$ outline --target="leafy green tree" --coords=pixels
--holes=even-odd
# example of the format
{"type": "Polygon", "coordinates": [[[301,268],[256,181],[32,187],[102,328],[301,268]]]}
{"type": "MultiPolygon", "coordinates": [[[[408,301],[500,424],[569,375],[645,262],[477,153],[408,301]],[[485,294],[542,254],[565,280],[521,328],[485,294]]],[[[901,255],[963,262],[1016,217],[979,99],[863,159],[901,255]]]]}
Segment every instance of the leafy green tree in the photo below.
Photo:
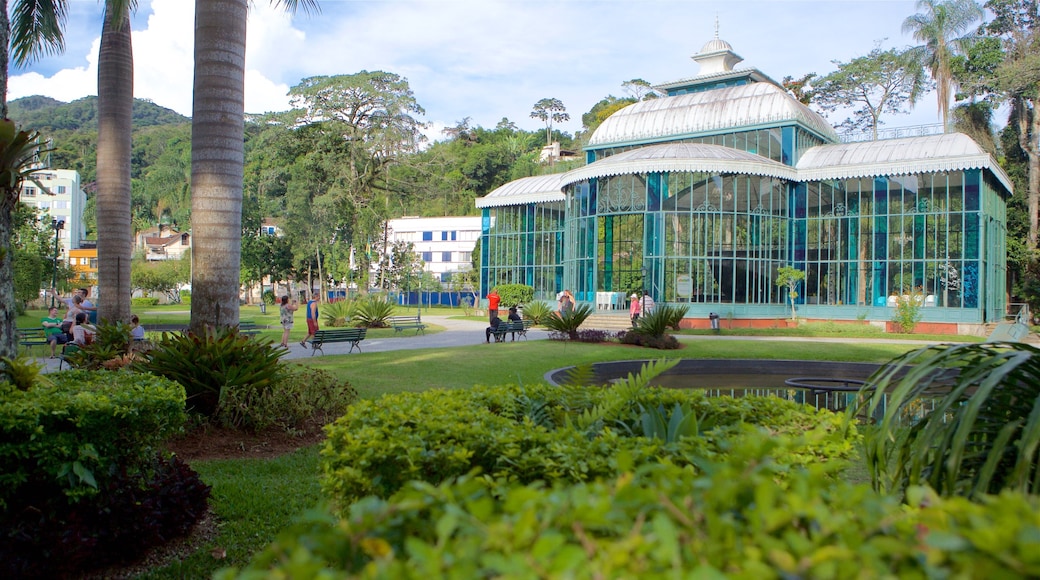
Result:
{"type": "Polygon", "coordinates": [[[131,266],[130,284],[135,291],[140,291],[165,294],[170,301],[179,302],[178,288],[190,279],[186,272],[180,260],[149,261],[143,260],[134,260],[131,266]]]}
{"type": "Polygon", "coordinates": [[[811,84],[818,76],[814,73],[807,73],[800,77],[796,78],[790,75],[783,77],[781,84],[788,93],[804,105],[808,105],[812,102],[814,91],[811,84]]]}
{"type": "Polygon", "coordinates": [[[640,78],[636,78],[623,82],[621,86],[630,97],[636,101],[648,100],[658,98],[658,94],[648,81],[640,78]]]}
{"type": "Polygon", "coordinates": [[[612,95],[609,95],[595,104],[588,112],[582,115],[582,119],[583,129],[582,134],[585,136],[591,136],[600,125],[611,115],[623,108],[638,101],[634,98],[619,98],[612,95]]]}
{"type": "Polygon", "coordinates": [[[841,123],[841,127],[851,131],[870,131],[875,141],[882,115],[908,113],[910,108],[920,96],[919,89],[925,84],[924,69],[910,65],[901,53],[895,49],[881,50],[878,46],[866,56],[856,58],[846,63],[834,61],[839,69],[822,77],[813,82],[812,101],[824,111],[831,112],[853,107],[852,116],[841,123]]]}
{"type": "Polygon", "coordinates": [[[937,88],[938,109],[944,128],[948,131],[950,101],[956,89],[952,71],[952,61],[955,56],[963,53],[975,38],[974,29],[982,17],[982,10],[974,0],[917,0],[916,9],[922,11],[907,18],[903,24],[903,32],[910,32],[914,39],[924,44],[908,49],[907,56],[929,70],[937,88]]]}
{"type": "Polygon", "coordinates": [[[796,319],[795,301],[798,296],[797,288],[799,284],[805,277],[805,272],[796,268],[789,266],[783,266],[778,269],[775,284],[780,287],[786,287],[788,291],[788,296],[791,306],[792,320],[796,319]]]}
{"type": "Polygon", "coordinates": [[[1015,124],[1018,140],[1018,147],[1025,156],[1027,161],[1026,194],[1029,222],[1027,245],[1031,253],[1037,249],[1040,213],[1040,27],[1040,9],[1034,0],[991,0],[985,5],[994,15],[994,19],[984,27],[985,31],[1001,40],[1006,57],[997,68],[993,84],[998,93],[1010,103],[1012,109],[1009,122],[1015,124]]]}
{"type": "Polygon", "coordinates": [[[534,104],[530,117],[541,120],[546,126],[546,145],[551,145],[551,139],[552,125],[555,123],[561,123],[569,120],[570,116],[566,112],[566,108],[561,100],[554,98],[543,98],[534,104]]]}

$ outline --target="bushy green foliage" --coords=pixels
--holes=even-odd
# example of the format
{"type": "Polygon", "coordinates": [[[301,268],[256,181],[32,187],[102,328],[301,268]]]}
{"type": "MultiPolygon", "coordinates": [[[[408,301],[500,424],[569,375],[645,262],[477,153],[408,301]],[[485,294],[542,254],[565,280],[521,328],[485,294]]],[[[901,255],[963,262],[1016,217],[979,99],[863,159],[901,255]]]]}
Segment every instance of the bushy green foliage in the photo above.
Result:
{"type": "Polygon", "coordinates": [[[7,389],[14,388],[24,391],[41,382],[48,384],[51,382],[42,373],[43,365],[29,358],[24,353],[13,359],[0,356],[0,398],[7,389]]]}
{"type": "Polygon", "coordinates": [[[155,306],[159,304],[159,299],[154,297],[136,297],[131,299],[131,304],[136,307],[145,306],[155,306]]]}
{"type": "Polygon", "coordinates": [[[167,458],[157,453],[149,464],[117,469],[113,477],[104,482],[97,494],[72,504],[60,496],[36,497],[29,508],[10,511],[0,517],[0,576],[8,578],[58,578],[77,577],[88,571],[116,563],[133,562],[150,548],[161,545],[187,533],[206,512],[210,488],[200,480],[199,475],[175,456],[167,458]]]}
{"type": "Polygon", "coordinates": [[[552,338],[556,338],[576,340],[578,329],[593,312],[592,306],[588,304],[582,303],[575,306],[571,311],[560,314],[556,313],[547,317],[543,322],[546,327],[553,332],[552,338]]]}
{"type": "Polygon", "coordinates": [[[523,311],[523,318],[532,320],[533,324],[539,325],[544,324],[547,319],[553,315],[553,309],[547,303],[540,301],[534,301],[529,303],[524,304],[523,311]]]}
{"type": "Polygon", "coordinates": [[[534,300],[534,288],[530,286],[522,284],[502,284],[497,286],[498,292],[501,298],[501,305],[506,309],[511,306],[526,305],[534,300]]]}
{"type": "Polygon", "coordinates": [[[989,343],[981,344],[939,345],[915,350],[892,361],[868,382],[862,391],[860,404],[849,412],[880,417],[880,421],[865,442],[867,460],[875,486],[888,493],[898,493],[907,486],[927,484],[943,495],[977,495],[1008,490],[1036,494],[1040,487],[1040,349],[1023,343],[989,343]],[[932,400],[935,409],[925,414],[921,400],[932,400]]]}
{"type": "Polygon", "coordinates": [[[96,325],[96,333],[92,343],[81,347],[73,353],[67,355],[68,363],[75,368],[91,370],[97,370],[104,369],[115,370],[133,363],[131,329],[127,323],[117,322],[113,324],[103,322],[96,325]]]}
{"type": "Polygon", "coordinates": [[[896,297],[896,303],[895,312],[892,319],[900,328],[901,332],[908,334],[912,333],[916,324],[922,319],[923,315],[921,311],[924,301],[924,296],[920,289],[911,289],[905,294],[896,297]]]}
{"type": "Polygon", "coordinates": [[[217,575],[218,580],[313,577],[320,572],[331,577],[374,578],[756,578],[1025,578],[1040,575],[1040,552],[1034,548],[1040,524],[1040,505],[1036,498],[1011,493],[993,497],[980,504],[957,498],[942,500],[925,488],[913,488],[910,505],[901,505],[896,497],[878,495],[867,486],[835,482],[824,466],[790,470],[775,460],[791,453],[791,438],[763,433],[731,444],[725,457],[693,457],[696,466],[637,462],[628,452],[617,457],[619,476],[597,481],[524,486],[518,481],[471,476],[439,484],[431,481],[411,483],[386,500],[369,496],[350,507],[341,519],[316,514],[285,532],[244,571],[226,570],[217,575]]]}
{"type": "Polygon", "coordinates": [[[358,393],[349,383],[340,381],[327,371],[296,365],[286,365],[280,378],[270,386],[241,385],[223,391],[216,416],[217,421],[225,426],[260,431],[274,427],[291,432],[299,429],[308,422],[315,421],[325,424],[340,416],[345,409],[358,398],[358,393]]]}
{"type": "Polygon", "coordinates": [[[133,363],[135,368],[174,380],[183,386],[187,394],[188,409],[208,417],[214,416],[224,390],[242,387],[253,389],[268,389],[281,377],[279,360],[287,351],[274,347],[272,341],[238,333],[237,327],[217,329],[207,329],[201,333],[164,333],[157,345],[144,356],[144,360],[133,363]]]}
{"type": "Polygon", "coordinates": [[[26,391],[8,390],[0,401],[0,509],[13,505],[26,505],[25,496],[44,497],[67,495],[72,500],[95,493],[99,486],[119,468],[131,468],[150,458],[159,447],[163,439],[180,428],[184,421],[184,389],[174,382],[155,376],[127,372],[111,373],[95,373],[77,370],[50,375],[48,383],[41,383],[26,391]]]}
{"type": "Polygon", "coordinates": [[[576,482],[617,475],[619,455],[626,455],[638,464],[662,461],[689,466],[692,456],[715,456],[723,447],[767,428],[775,434],[815,432],[798,449],[777,460],[789,466],[848,455],[853,441],[840,416],[772,398],[708,399],[698,392],[649,388],[633,382],[628,390],[530,385],[522,387],[478,387],[470,391],[435,391],[391,395],[355,403],[329,430],[323,453],[323,490],[343,509],[358,498],[372,493],[387,498],[409,481],[418,479],[436,484],[478,469],[489,477],[516,482],[555,481],[576,482]],[[642,408],[671,407],[678,403],[718,426],[703,437],[687,437],[671,442],[637,436],[642,408]],[[538,409],[539,420],[529,410],[538,409]]]}
{"type": "Polygon", "coordinates": [[[673,336],[668,334],[656,335],[642,334],[634,330],[624,331],[619,338],[619,342],[623,344],[628,344],[662,350],[673,350],[681,347],[681,343],[673,336]]]}
{"type": "Polygon", "coordinates": [[[395,306],[389,298],[380,294],[370,294],[357,301],[356,309],[352,320],[353,326],[372,328],[380,328],[388,326],[388,320],[393,314],[395,306]]]}
{"type": "Polygon", "coordinates": [[[322,325],[326,327],[345,327],[350,325],[352,319],[355,315],[355,312],[358,308],[358,302],[354,300],[342,300],[331,303],[322,306],[321,311],[322,325]]]}

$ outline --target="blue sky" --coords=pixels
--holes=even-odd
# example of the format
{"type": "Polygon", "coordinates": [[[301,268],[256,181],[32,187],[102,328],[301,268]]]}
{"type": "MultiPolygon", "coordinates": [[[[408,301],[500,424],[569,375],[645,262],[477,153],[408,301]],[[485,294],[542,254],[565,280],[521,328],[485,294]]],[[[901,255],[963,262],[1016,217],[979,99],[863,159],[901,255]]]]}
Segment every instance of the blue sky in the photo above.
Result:
{"type": "MultiPolygon", "coordinates": [[[[625,96],[620,83],[638,77],[655,84],[695,76],[699,67],[689,58],[714,36],[717,15],[720,34],[745,61],[738,66],[753,66],[777,80],[810,72],[823,74],[834,70],[833,60],[846,61],[868,53],[879,40],[884,48],[909,46],[915,41],[900,31],[903,19],[916,12],[913,0],[748,1],[640,0],[320,0],[321,14],[290,16],[270,8],[267,0],[255,0],[250,15],[248,36],[246,110],[251,113],[288,109],[287,90],[308,76],[356,73],[361,70],[385,70],[406,77],[431,126],[428,135],[438,138],[440,129],[470,116],[472,124],[492,128],[505,116],[524,129],[537,130],[545,126],[529,116],[533,103],[545,97],[562,99],[572,119],[560,127],[571,134],[580,129],[580,116],[606,95],[625,96]]],[[[191,111],[193,0],[141,0],[133,24],[136,95],[189,116],[191,111]]],[[[42,93],[65,102],[96,93],[102,0],[71,0],[65,54],[44,58],[26,69],[11,69],[9,99],[42,93]]],[[[885,117],[887,127],[938,123],[934,94],[926,97],[911,115],[885,117]]]]}

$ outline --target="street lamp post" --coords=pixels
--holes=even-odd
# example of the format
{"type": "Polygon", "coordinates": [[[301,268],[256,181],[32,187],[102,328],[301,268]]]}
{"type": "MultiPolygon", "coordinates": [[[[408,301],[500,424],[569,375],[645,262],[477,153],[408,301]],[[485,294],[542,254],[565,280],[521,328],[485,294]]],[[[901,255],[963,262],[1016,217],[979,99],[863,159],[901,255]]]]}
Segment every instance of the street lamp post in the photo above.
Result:
{"type": "Polygon", "coordinates": [[[54,254],[54,259],[52,279],[52,296],[51,307],[55,307],[55,299],[57,273],[59,257],[59,237],[60,233],[63,229],[65,224],[65,220],[52,219],[52,227],[55,231],[54,254]]]}

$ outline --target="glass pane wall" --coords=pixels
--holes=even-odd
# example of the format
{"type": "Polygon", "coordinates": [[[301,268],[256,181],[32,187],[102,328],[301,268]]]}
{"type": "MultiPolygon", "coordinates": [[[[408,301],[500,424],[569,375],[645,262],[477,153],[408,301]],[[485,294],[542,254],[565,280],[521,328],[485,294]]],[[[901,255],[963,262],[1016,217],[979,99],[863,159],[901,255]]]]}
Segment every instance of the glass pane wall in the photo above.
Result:
{"type": "Polygon", "coordinates": [[[512,283],[529,285],[534,287],[536,299],[553,299],[563,283],[563,253],[564,201],[551,203],[489,208],[485,210],[487,227],[482,238],[482,253],[481,274],[483,296],[493,286],[512,283]]]}

